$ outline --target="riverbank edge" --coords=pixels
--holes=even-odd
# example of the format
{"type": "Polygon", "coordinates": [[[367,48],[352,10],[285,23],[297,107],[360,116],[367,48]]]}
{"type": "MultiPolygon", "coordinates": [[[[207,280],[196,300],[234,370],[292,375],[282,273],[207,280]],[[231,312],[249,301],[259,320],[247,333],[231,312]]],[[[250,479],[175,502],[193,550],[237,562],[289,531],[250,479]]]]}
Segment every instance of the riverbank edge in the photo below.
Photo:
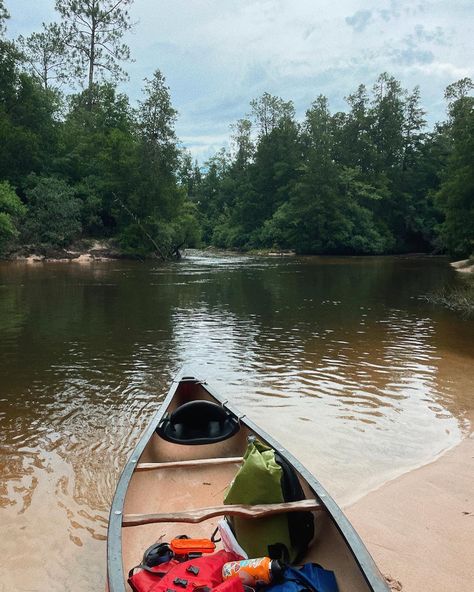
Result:
{"type": "Polygon", "coordinates": [[[448,592],[454,589],[458,592],[471,592],[474,576],[474,564],[471,560],[474,550],[474,489],[471,484],[474,471],[474,412],[469,419],[470,427],[465,431],[461,441],[427,463],[386,482],[345,507],[345,512],[361,537],[394,591],[415,592],[429,588],[431,592],[448,592]]]}
{"type": "Polygon", "coordinates": [[[461,272],[463,275],[462,282],[458,282],[456,286],[444,286],[433,292],[420,298],[433,305],[439,305],[456,312],[459,312],[467,318],[474,316],[474,257],[469,258],[461,261],[450,262],[450,266],[457,272],[461,272]]]}
{"type": "MultiPolygon", "coordinates": [[[[144,261],[149,260],[158,260],[157,256],[152,254],[145,256],[134,255],[123,251],[115,239],[90,238],[78,240],[67,248],[51,247],[44,245],[24,245],[0,257],[1,261],[50,262],[86,262],[115,260],[119,259],[144,261]]],[[[244,251],[232,249],[223,249],[210,246],[200,248],[184,249],[182,253],[183,258],[187,257],[185,253],[196,251],[205,253],[238,256],[280,258],[300,257],[304,258],[317,257],[331,258],[335,257],[350,258],[361,258],[382,257],[391,258],[395,257],[406,258],[422,257],[447,259],[446,255],[427,253],[387,253],[378,255],[368,254],[339,255],[333,254],[298,254],[294,250],[258,249],[244,251]]],[[[459,262],[453,262],[453,267],[459,262]]]]}
{"type": "MultiPolygon", "coordinates": [[[[154,260],[158,258],[152,254],[145,257],[133,255],[122,251],[114,240],[93,239],[80,241],[67,248],[57,248],[30,246],[23,247],[9,254],[4,260],[11,261],[49,262],[68,261],[103,261],[119,259],[138,260],[154,260]]],[[[250,257],[258,256],[263,257],[293,257],[297,254],[293,251],[277,251],[273,249],[242,251],[216,248],[211,246],[200,249],[191,249],[187,251],[199,251],[212,254],[224,254],[234,256],[240,256],[244,255],[250,257]]],[[[182,251],[186,256],[186,250],[182,251]]]]}
{"type": "Polygon", "coordinates": [[[138,258],[127,254],[122,251],[114,239],[82,239],[65,248],[31,245],[25,245],[9,254],[3,258],[4,261],[33,263],[38,262],[71,262],[86,263],[96,261],[107,261],[121,259],[129,259],[133,260],[138,258]]]}
{"type": "Polygon", "coordinates": [[[470,256],[470,258],[463,260],[452,262],[451,261],[450,265],[459,272],[464,273],[470,273],[474,274],[474,258],[470,256]]]}

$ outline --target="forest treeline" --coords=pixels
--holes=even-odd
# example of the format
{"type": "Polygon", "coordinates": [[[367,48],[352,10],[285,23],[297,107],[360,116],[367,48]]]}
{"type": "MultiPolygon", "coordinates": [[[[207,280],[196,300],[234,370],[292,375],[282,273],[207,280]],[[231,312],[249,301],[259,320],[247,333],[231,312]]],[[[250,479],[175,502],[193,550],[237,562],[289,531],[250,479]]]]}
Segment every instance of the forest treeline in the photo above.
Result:
{"type": "Polygon", "coordinates": [[[22,246],[66,247],[78,238],[115,238],[126,254],[167,258],[178,255],[182,247],[210,245],[236,249],[290,249],[300,253],[363,254],[413,252],[444,252],[461,257],[474,252],[474,84],[467,77],[446,88],[447,119],[428,129],[418,87],[408,92],[390,74],[381,74],[370,91],[362,84],[346,98],[347,110],[332,113],[326,97],[318,95],[299,122],[292,102],[266,93],[251,102],[248,115],[233,125],[230,148],[221,150],[200,167],[180,143],[175,131],[176,114],[164,76],[157,69],[144,83],[141,100],[135,106],[116,86],[127,75],[123,67],[131,55],[121,36],[133,25],[127,10],[133,0],[56,0],[58,22],[43,26],[42,31],[11,41],[5,36],[9,13],[0,0],[0,253],[7,254],[22,246]]]}
{"type": "Polygon", "coordinates": [[[468,95],[473,86],[468,78],[453,84],[446,91],[449,107],[449,120],[428,132],[418,89],[408,92],[392,77],[385,73],[379,76],[370,93],[363,84],[347,98],[348,112],[331,113],[327,98],[321,95],[310,106],[302,123],[296,122],[293,104],[267,94],[251,103],[251,119],[241,119],[234,127],[234,151],[232,155],[222,152],[209,161],[207,174],[195,191],[204,216],[204,240],[221,247],[258,248],[275,246],[303,253],[364,254],[434,251],[463,255],[474,251],[474,99],[468,95]]]}

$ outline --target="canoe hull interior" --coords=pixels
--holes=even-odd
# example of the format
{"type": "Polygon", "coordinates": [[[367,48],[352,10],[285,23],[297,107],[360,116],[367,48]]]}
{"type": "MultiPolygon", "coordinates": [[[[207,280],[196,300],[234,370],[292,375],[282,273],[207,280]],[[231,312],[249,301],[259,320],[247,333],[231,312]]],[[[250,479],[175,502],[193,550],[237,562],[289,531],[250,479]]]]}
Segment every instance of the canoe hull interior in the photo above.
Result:
{"type": "Polygon", "coordinates": [[[276,448],[296,469],[306,497],[318,501],[322,507],[314,511],[315,525],[315,536],[304,560],[318,563],[335,572],[340,592],[387,592],[388,588],[367,551],[341,511],[316,480],[277,443],[244,417],[240,417],[240,429],[234,436],[215,444],[191,445],[174,444],[162,438],[154,431],[165,412],[171,412],[188,401],[202,399],[222,404],[238,416],[237,412],[209,387],[194,378],[181,376],[174,383],[162,407],[143,436],[125,468],[119,483],[111,510],[108,541],[108,585],[110,592],[125,592],[131,590],[125,580],[130,569],[140,563],[144,550],[156,541],[168,541],[177,536],[185,534],[193,538],[210,538],[220,517],[213,517],[198,523],[162,522],[123,527],[130,515],[168,514],[222,505],[225,491],[238,470],[250,436],[255,436],[276,448]]]}

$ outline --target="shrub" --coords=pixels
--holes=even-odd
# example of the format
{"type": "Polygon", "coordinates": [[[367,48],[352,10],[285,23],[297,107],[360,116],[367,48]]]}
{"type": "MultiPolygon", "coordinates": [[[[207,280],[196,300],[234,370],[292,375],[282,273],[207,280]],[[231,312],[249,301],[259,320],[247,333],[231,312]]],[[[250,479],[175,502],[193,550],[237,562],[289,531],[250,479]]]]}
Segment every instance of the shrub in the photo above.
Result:
{"type": "Polygon", "coordinates": [[[61,179],[35,176],[31,179],[32,187],[26,191],[29,209],[25,222],[23,232],[25,240],[32,243],[58,247],[65,247],[80,235],[82,229],[81,224],[81,200],[76,197],[76,190],[61,179]]]}
{"type": "Polygon", "coordinates": [[[0,182],[0,254],[3,254],[8,248],[19,236],[18,226],[19,222],[26,212],[26,208],[8,182],[0,182]]]}

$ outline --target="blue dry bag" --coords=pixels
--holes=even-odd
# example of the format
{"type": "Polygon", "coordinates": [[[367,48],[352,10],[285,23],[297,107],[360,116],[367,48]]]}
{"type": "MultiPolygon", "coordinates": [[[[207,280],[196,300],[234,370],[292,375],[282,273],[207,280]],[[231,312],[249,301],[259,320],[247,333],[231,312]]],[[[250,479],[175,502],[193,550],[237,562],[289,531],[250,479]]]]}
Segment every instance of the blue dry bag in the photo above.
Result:
{"type": "Polygon", "coordinates": [[[312,592],[338,592],[338,588],[335,577],[333,572],[326,570],[314,563],[307,563],[300,569],[289,567],[285,568],[282,580],[266,588],[266,592],[302,592],[310,590],[312,592]]]}

